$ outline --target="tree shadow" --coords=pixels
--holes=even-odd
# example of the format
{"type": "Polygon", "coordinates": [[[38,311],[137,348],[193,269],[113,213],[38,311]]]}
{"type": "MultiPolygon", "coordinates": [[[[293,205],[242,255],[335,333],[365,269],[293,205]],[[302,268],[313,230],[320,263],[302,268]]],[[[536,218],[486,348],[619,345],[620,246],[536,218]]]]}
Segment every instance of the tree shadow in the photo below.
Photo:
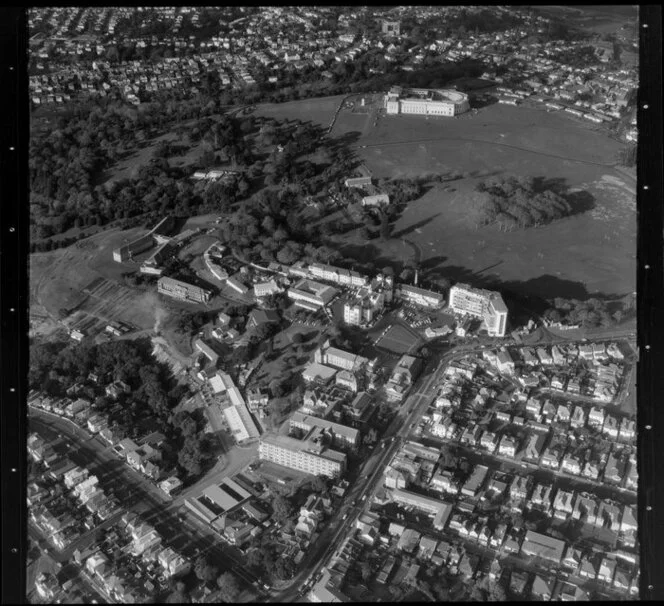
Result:
{"type": "Polygon", "coordinates": [[[595,208],[595,197],[587,191],[570,191],[570,187],[565,178],[556,177],[552,178],[541,176],[533,178],[533,188],[536,193],[541,193],[547,191],[551,191],[565,199],[570,205],[571,209],[570,216],[584,213],[595,208]]]}
{"type": "Polygon", "coordinates": [[[393,233],[391,236],[393,238],[401,238],[426,225],[435,219],[441,213],[438,213],[432,216],[413,224],[408,227],[393,233]]]}

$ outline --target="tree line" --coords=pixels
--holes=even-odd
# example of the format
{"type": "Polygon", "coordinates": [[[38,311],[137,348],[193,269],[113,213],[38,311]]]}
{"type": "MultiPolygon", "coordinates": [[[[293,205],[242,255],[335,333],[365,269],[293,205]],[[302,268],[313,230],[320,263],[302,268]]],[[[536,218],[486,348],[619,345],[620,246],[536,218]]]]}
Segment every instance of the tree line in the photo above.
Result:
{"type": "Polygon", "coordinates": [[[570,325],[581,325],[585,328],[608,327],[615,325],[623,319],[625,312],[630,310],[624,300],[612,314],[607,301],[595,297],[584,301],[557,297],[550,302],[550,307],[544,312],[543,317],[552,322],[559,322],[570,325]]]}

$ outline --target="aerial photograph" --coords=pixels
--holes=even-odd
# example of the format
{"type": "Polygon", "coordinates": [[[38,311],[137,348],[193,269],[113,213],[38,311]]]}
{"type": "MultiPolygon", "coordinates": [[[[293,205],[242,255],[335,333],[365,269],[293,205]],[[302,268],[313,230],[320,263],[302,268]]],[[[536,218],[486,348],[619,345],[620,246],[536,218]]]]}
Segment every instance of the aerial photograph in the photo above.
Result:
{"type": "Polygon", "coordinates": [[[636,176],[639,7],[635,5],[42,7],[28,9],[29,195],[29,321],[26,603],[37,604],[539,601],[639,600],[640,568],[637,513],[636,384],[636,176]]]}

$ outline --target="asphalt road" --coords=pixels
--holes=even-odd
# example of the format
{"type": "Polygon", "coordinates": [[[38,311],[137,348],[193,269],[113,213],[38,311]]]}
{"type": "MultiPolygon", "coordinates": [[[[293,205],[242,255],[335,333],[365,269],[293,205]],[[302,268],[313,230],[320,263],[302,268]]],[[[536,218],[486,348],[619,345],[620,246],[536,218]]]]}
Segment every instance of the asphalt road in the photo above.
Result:
{"type": "MultiPolygon", "coordinates": [[[[316,543],[325,542],[327,546],[326,550],[314,549],[309,555],[310,564],[296,576],[288,589],[273,595],[269,602],[290,602],[300,599],[304,593],[301,588],[311,579],[316,579],[331,556],[339,547],[354,526],[356,520],[370,501],[369,496],[375,489],[384,469],[391,459],[395,451],[413,430],[415,421],[420,418],[434,396],[432,386],[439,380],[446,366],[455,359],[474,353],[480,352],[486,347],[480,344],[470,344],[459,346],[444,354],[434,369],[426,368],[424,374],[415,384],[409,396],[401,406],[399,411],[384,434],[384,441],[395,437],[395,441],[385,448],[377,448],[361,469],[358,478],[370,478],[363,483],[356,481],[346,497],[346,502],[316,543]],[[337,529],[329,539],[331,527],[337,529]],[[348,514],[344,521],[344,514],[348,514]]],[[[595,484],[589,486],[581,480],[532,467],[529,472],[538,481],[552,483],[561,488],[572,488],[577,491],[584,486],[599,496],[607,495],[615,499],[616,493],[612,487],[603,488],[595,484]]],[[[476,462],[495,464],[495,460],[487,453],[468,450],[469,458],[476,462]]],[[[505,462],[501,460],[501,465],[519,472],[525,471],[519,463],[505,462]]],[[[623,502],[633,502],[634,495],[626,491],[621,495],[623,502]]],[[[596,339],[619,338],[623,335],[619,330],[617,335],[607,334],[596,339]]],[[[543,340],[529,345],[535,346],[549,343],[543,340]]],[[[473,543],[472,548],[480,547],[473,543]]]]}
{"type": "MultiPolygon", "coordinates": [[[[61,419],[47,417],[43,412],[30,410],[30,424],[48,439],[57,439],[59,432],[64,438],[54,445],[56,452],[66,453],[74,463],[86,467],[99,478],[99,484],[105,491],[114,490],[125,510],[137,513],[156,528],[163,538],[163,543],[172,547],[193,561],[201,554],[206,554],[222,571],[230,568],[249,583],[256,581],[256,577],[243,569],[241,555],[230,546],[226,545],[214,531],[191,516],[179,517],[178,510],[181,506],[181,502],[173,502],[156,487],[119,459],[105,442],[98,438],[90,438],[84,431],[61,419]]],[[[61,552],[54,551],[54,560],[64,563],[71,557],[76,548],[92,542],[100,528],[112,525],[122,514],[118,514],[85,534],[61,552]]]]}
{"type": "MultiPolygon", "coordinates": [[[[119,459],[106,443],[67,421],[41,411],[30,409],[31,422],[47,437],[54,438],[60,433],[69,441],[56,445],[56,451],[65,452],[77,464],[88,467],[98,478],[104,490],[113,489],[126,510],[144,514],[164,538],[164,542],[193,560],[201,554],[207,554],[222,570],[230,569],[251,584],[258,578],[244,569],[240,554],[222,541],[214,531],[192,516],[177,516],[183,498],[172,502],[154,485],[119,459]]],[[[416,420],[420,418],[434,395],[432,387],[438,381],[443,370],[452,360],[485,349],[482,345],[475,343],[456,347],[444,354],[433,370],[429,364],[383,436],[384,447],[377,446],[361,468],[358,478],[369,478],[363,481],[356,481],[349,491],[346,501],[316,542],[308,556],[308,564],[290,583],[288,589],[270,592],[270,602],[290,602],[303,597],[302,587],[308,580],[316,577],[354,525],[380,480],[384,469],[396,450],[412,431],[416,420]]],[[[54,558],[61,562],[69,558],[75,547],[93,539],[93,532],[87,534],[54,558]]],[[[207,485],[217,478],[208,476],[198,484],[207,485]]],[[[482,458],[485,454],[473,452],[472,456],[482,458]]],[[[611,334],[601,338],[611,338],[611,334]]]]}

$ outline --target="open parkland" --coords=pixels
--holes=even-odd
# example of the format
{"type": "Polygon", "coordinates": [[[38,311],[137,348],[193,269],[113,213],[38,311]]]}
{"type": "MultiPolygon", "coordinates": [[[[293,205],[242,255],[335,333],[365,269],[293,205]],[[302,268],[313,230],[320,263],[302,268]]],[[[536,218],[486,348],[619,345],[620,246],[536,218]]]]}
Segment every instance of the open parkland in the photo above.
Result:
{"type": "MultiPolygon", "coordinates": [[[[596,127],[561,112],[548,112],[542,107],[490,105],[455,118],[385,115],[380,94],[329,97],[255,106],[256,115],[310,121],[327,126],[333,121],[332,136],[348,136],[351,148],[374,179],[452,174],[448,181],[432,184],[421,198],[410,203],[399,218],[388,241],[361,242],[350,232],[346,237],[355,255],[380,257],[381,261],[400,263],[415,256],[423,274],[434,283],[437,277],[471,281],[481,287],[508,288],[532,296],[585,298],[593,295],[622,296],[635,290],[635,180],[617,167],[616,155],[621,145],[596,127]],[[593,199],[590,210],[536,229],[506,232],[493,227],[476,228],[467,222],[467,199],[478,180],[500,174],[537,177],[553,175],[572,191],[585,191],[593,199]],[[359,101],[363,96],[368,104],[360,108],[359,101]]],[[[100,310],[103,301],[85,289],[100,277],[117,282],[130,267],[112,262],[112,249],[133,239],[142,229],[121,230],[113,229],[100,232],[65,249],[33,254],[30,259],[31,315],[37,321],[32,330],[53,330],[59,310],[75,310],[78,305],[103,321],[122,319],[140,329],[149,329],[154,321],[152,297],[118,287],[107,295],[118,302],[100,310]]],[[[190,218],[185,228],[213,226],[213,215],[190,218]]]]}

